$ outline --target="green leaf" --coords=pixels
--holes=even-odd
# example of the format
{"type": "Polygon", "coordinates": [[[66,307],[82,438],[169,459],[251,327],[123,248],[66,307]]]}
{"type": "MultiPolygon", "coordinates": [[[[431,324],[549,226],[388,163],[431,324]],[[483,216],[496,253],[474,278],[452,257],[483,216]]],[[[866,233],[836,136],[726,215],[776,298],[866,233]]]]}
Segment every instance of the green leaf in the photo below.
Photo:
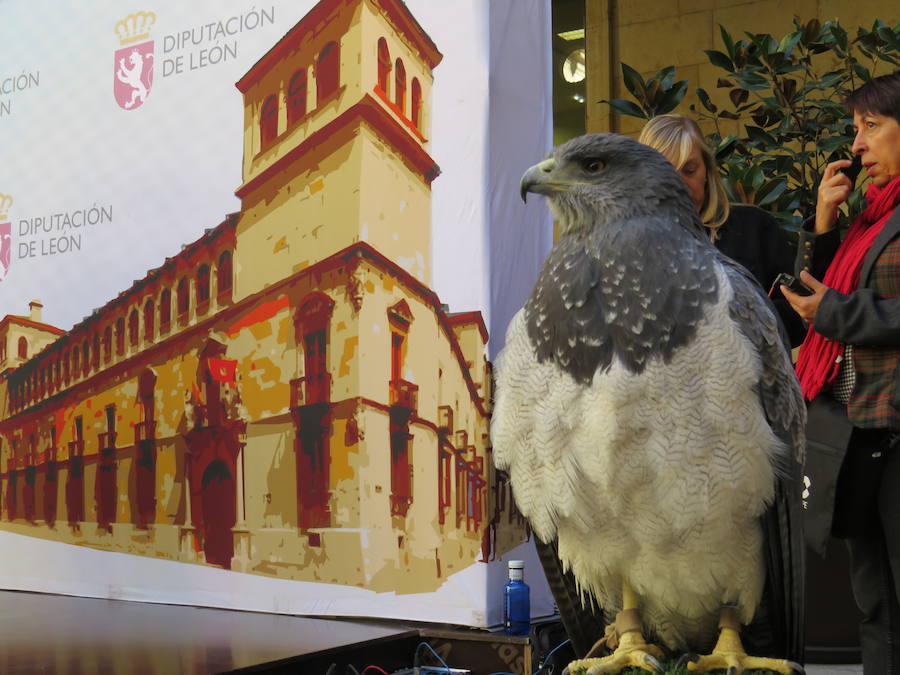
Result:
{"type": "Polygon", "coordinates": [[[818,19],[811,19],[804,27],[803,41],[808,44],[818,40],[821,34],[821,24],[818,19]]]}
{"type": "Polygon", "coordinates": [[[645,119],[650,119],[644,110],[631,101],[623,99],[614,99],[612,100],[602,100],[601,103],[606,103],[615,111],[620,114],[645,119]]]}
{"type": "Polygon", "coordinates": [[[781,80],[780,84],[782,93],[787,101],[792,101],[796,95],[797,87],[797,81],[789,78],[786,78],[781,80]]]}
{"type": "Polygon", "coordinates": [[[761,167],[757,166],[753,166],[749,172],[747,177],[754,190],[758,190],[763,184],[765,180],[765,177],[762,172],[761,167]]]}
{"type": "Polygon", "coordinates": [[[747,76],[736,76],[736,85],[749,91],[756,90],[763,90],[770,89],[771,87],[770,83],[755,75],[751,74],[747,76]]]}
{"type": "Polygon", "coordinates": [[[717,50],[704,50],[704,51],[712,65],[721,68],[730,72],[735,72],[734,64],[729,56],[717,50]]]}
{"type": "Polygon", "coordinates": [[[769,34],[757,34],[757,40],[762,54],[766,59],[775,52],[778,46],[774,39],[769,34]]]}
{"type": "Polygon", "coordinates": [[[733,60],[735,55],[735,47],[734,42],[731,36],[721,24],[719,24],[721,37],[726,50],[728,56],[733,60]]]}
{"type": "Polygon", "coordinates": [[[795,31],[784,36],[778,45],[777,51],[784,54],[785,56],[789,56],[793,49],[802,37],[801,31],[795,31]]]}
{"type": "Polygon", "coordinates": [[[665,90],[669,89],[672,85],[675,75],[675,66],[669,66],[664,68],[657,73],[654,78],[660,82],[661,87],[665,90]]]}
{"type": "Polygon", "coordinates": [[[650,79],[647,83],[646,100],[645,98],[646,107],[653,109],[656,108],[659,99],[662,93],[662,89],[659,81],[655,79],[650,79]]]}
{"type": "Polygon", "coordinates": [[[871,75],[867,68],[862,65],[858,63],[852,64],[852,69],[855,75],[865,82],[872,80],[871,75]]]}
{"type": "Polygon", "coordinates": [[[846,51],[848,48],[848,37],[846,32],[839,24],[835,23],[831,28],[831,32],[835,39],[835,43],[841,50],[846,51]]]}
{"type": "Polygon", "coordinates": [[[688,85],[688,80],[683,80],[675,83],[675,85],[668,89],[662,97],[657,107],[656,114],[664,114],[670,112],[677,107],[684,97],[687,91],[688,85]]]}
{"type": "Polygon", "coordinates": [[[757,205],[764,206],[773,202],[779,198],[787,189],[787,182],[783,180],[772,181],[763,186],[757,193],[757,205]]]}
{"type": "Polygon", "coordinates": [[[852,143],[852,139],[842,135],[837,136],[830,136],[820,140],[817,144],[817,148],[824,153],[830,153],[842,148],[849,148],[852,143]]]}
{"type": "Polygon", "coordinates": [[[888,45],[893,49],[897,49],[900,48],[900,41],[891,28],[883,27],[877,31],[878,36],[888,45]]]}
{"type": "Polygon", "coordinates": [[[718,109],[716,105],[711,102],[709,96],[705,90],[701,88],[697,88],[695,91],[701,103],[706,110],[712,113],[716,113],[718,109]]]}
{"type": "Polygon", "coordinates": [[[755,126],[745,125],[745,129],[751,141],[761,144],[766,147],[773,147],[778,145],[778,144],[774,137],[761,128],[755,126]]]}
{"type": "Polygon", "coordinates": [[[737,137],[733,134],[725,137],[719,142],[715,149],[715,155],[717,162],[721,162],[721,160],[730,155],[737,143],[737,137]]]}
{"type": "Polygon", "coordinates": [[[733,89],[729,92],[729,96],[734,106],[738,107],[747,101],[750,92],[744,89],[739,89],[735,88],[737,89],[733,89]]]}
{"type": "Polygon", "coordinates": [[[642,101],[646,99],[646,85],[640,74],[633,68],[624,63],[621,63],[621,68],[625,85],[628,90],[637,100],[642,101]]]}

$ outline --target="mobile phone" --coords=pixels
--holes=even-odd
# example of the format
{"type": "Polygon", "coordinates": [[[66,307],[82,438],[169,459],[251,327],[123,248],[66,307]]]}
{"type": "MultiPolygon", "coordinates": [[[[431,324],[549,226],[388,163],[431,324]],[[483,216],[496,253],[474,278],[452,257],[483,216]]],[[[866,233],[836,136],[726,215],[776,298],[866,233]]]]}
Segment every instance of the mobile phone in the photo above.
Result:
{"type": "Polygon", "coordinates": [[[850,179],[851,185],[855,185],[856,180],[862,168],[861,159],[861,155],[854,155],[852,159],[852,164],[839,170],[846,175],[850,179]]]}
{"type": "Polygon", "coordinates": [[[786,273],[779,273],[772,284],[769,295],[772,296],[775,290],[781,285],[785,285],[793,292],[799,295],[806,296],[812,295],[813,291],[794,276],[786,273]]]}

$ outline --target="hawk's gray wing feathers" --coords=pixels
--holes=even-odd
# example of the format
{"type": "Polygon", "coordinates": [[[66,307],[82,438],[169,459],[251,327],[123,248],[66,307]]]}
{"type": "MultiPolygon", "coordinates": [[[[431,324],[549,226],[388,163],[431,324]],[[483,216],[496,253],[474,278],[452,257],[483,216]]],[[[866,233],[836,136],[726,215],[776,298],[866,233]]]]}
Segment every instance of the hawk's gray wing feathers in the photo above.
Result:
{"type": "Polygon", "coordinates": [[[772,429],[792,452],[783,456],[776,475],[775,498],[763,516],[766,573],[766,585],[762,602],[755,621],[746,631],[746,647],[781,654],[787,659],[803,661],[804,629],[805,548],[803,542],[800,488],[805,457],[805,437],[806,410],[801,392],[786,350],[788,344],[785,332],[772,306],[762,295],[762,290],[749,271],[723,255],[721,259],[735,292],[730,309],[731,316],[759,352],[763,366],[759,388],[760,401],[772,429]]]}
{"type": "Polygon", "coordinates": [[[718,291],[718,283],[706,242],[693,237],[687,237],[664,215],[643,215],[625,220],[614,230],[601,229],[563,239],[554,246],[544,264],[534,290],[525,307],[528,334],[540,361],[554,361],[580,383],[589,383],[597,371],[606,371],[616,357],[630,370],[640,374],[652,355],[668,360],[673,352],[691,339],[707,305],[714,300],[718,291]]]}

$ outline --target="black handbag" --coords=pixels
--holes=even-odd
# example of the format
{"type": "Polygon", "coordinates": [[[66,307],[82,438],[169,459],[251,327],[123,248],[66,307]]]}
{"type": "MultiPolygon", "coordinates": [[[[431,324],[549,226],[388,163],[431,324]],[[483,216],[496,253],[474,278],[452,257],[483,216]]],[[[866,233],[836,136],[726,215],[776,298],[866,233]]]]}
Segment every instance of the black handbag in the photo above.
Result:
{"type": "Polygon", "coordinates": [[[836,401],[828,394],[821,394],[808,404],[806,432],[806,458],[804,470],[802,497],[804,533],[807,545],[824,558],[827,540],[831,536],[838,479],[854,427],[847,417],[846,406],[836,401]]]}

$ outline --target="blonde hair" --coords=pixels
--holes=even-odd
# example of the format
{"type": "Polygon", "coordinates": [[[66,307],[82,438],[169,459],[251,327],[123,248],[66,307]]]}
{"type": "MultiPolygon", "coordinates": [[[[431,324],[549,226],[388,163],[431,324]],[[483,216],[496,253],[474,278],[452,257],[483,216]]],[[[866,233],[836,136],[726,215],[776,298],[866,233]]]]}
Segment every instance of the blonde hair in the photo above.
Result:
{"type": "Polygon", "coordinates": [[[718,228],[728,219],[730,207],[726,192],[718,171],[713,154],[696,122],[690,118],[679,114],[665,114],[651,118],[643,128],[638,141],[661,152],[679,171],[688,159],[695,146],[699,149],[706,169],[706,181],[704,202],[700,210],[700,218],[705,227],[710,228],[710,239],[715,242],[718,237],[718,228]]]}

